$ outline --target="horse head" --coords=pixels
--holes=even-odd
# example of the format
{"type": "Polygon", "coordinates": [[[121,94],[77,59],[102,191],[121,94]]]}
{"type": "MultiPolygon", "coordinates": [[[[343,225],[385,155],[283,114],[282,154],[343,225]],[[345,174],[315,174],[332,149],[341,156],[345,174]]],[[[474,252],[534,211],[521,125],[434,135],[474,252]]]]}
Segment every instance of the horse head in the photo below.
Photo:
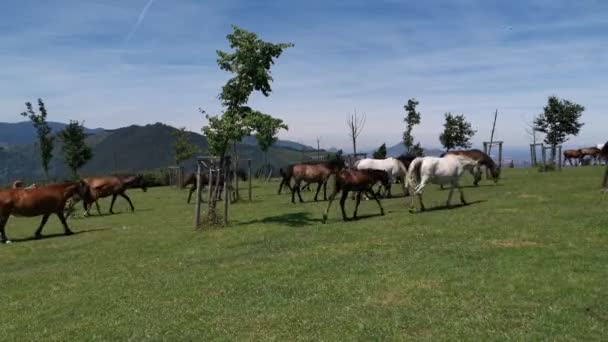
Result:
{"type": "Polygon", "coordinates": [[[500,167],[493,167],[495,168],[490,168],[490,172],[493,180],[494,180],[494,183],[497,183],[500,177],[501,169],[500,167]]]}

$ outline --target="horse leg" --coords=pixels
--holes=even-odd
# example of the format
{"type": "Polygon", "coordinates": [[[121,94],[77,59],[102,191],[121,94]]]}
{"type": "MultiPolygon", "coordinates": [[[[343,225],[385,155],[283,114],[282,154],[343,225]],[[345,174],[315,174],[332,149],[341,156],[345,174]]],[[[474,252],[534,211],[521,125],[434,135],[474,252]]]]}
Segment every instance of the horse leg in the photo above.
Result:
{"type": "Polygon", "coordinates": [[[343,218],[344,221],[348,221],[348,217],[346,216],[345,209],[345,202],[347,198],[348,194],[348,192],[347,190],[343,190],[340,202],[341,210],[343,218]]]}
{"type": "Polygon", "coordinates": [[[64,228],[64,231],[65,235],[70,235],[74,234],[68,227],[66,220],[62,212],[57,212],[56,214],[61,222],[64,228]]]}
{"type": "Polygon", "coordinates": [[[455,185],[453,183],[452,186],[450,189],[450,190],[446,204],[446,207],[450,207],[451,200],[455,189],[455,185]]]}
{"type": "Polygon", "coordinates": [[[329,202],[327,208],[323,216],[323,221],[321,222],[325,223],[327,219],[329,210],[339,190],[336,187],[332,193],[331,195],[330,193],[329,202]]]}
{"type": "Polygon", "coordinates": [[[324,199],[325,202],[327,199],[327,192],[326,194],[327,187],[327,183],[329,178],[327,179],[323,182],[324,199]]]}
{"type": "Polygon", "coordinates": [[[117,197],[117,195],[115,194],[112,195],[111,205],[109,210],[110,214],[114,214],[113,210],[113,206],[117,197]]]}
{"type": "Polygon", "coordinates": [[[417,196],[419,200],[420,205],[420,209],[421,211],[425,211],[426,209],[423,203],[423,201],[422,194],[418,194],[417,196]]]}
{"type": "Polygon", "coordinates": [[[130,206],[132,212],[134,212],[135,209],[133,205],[131,200],[130,199],[126,194],[125,192],[121,192],[119,195],[122,197],[126,200],[127,200],[130,206]]]}
{"type": "Polygon", "coordinates": [[[295,198],[296,192],[298,195],[301,203],[302,202],[303,202],[300,192],[300,185],[301,181],[300,180],[296,180],[292,188],[292,203],[296,204],[295,203],[295,198]]]}
{"type": "Polygon", "coordinates": [[[380,209],[381,215],[383,216],[385,215],[384,210],[379,199],[378,198],[373,192],[374,191],[368,191],[368,193],[372,195],[373,199],[375,200],[378,205],[380,209]]]}
{"type": "Polygon", "coordinates": [[[392,188],[392,179],[391,182],[390,180],[386,189],[386,198],[391,198],[392,196],[391,190],[392,188]]]}
{"type": "Polygon", "coordinates": [[[314,198],[315,203],[317,200],[318,195],[322,186],[323,182],[319,182],[317,188],[314,198]]]}
{"type": "Polygon", "coordinates": [[[463,193],[462,189],[458,183],[455,184],[455,185],[458,189],[460,193],[461,204],[466,205],[467,203],[464,197],[464,193],[463,193]]]}
{"type": "Polygon", "coordinates": [[[363,192],[359,191],[356,196],[356,203],[354,212],[353,217],[353,219],[357,219],[357,214],[359,205],[361,200],[362,194],[362,193],[363,192]]]}
{"type": "Polygon", "coordinates": [[[96,209],[99,216],[101,216],[100,206],[99,205],[98,200],[95,200],[96,209]]]}
{"type": "Polygon", "coordinates": [[[5,232],[5,227],[9,217],[9,215],[4,215],[0,216],[0,244],[3,243],[10,243],[10,239],[9,241],[8,239],[5,232]]]}
{"type": "Polygon", "coordinates": [[[299,199],[300,203],[302,203],[305,201],[302,199],[301,192],[300,183],[298,183],[297,192],[299,199]]]}
{"type": "Polygon", "coordinates": [[[191,198],[195,190],[196,189],[192,188],[189,191],[188,199],[187,200],[187,204],[190,204],[191,198]]]}
{"type": "Polygon", "coordinates": [[[50,214],[45,214],[43,217],[39,227],[36,231],[35,234],[35,238],[39,239],[42,235],[41,233],[43,228],[48,220],[50,214]]]}

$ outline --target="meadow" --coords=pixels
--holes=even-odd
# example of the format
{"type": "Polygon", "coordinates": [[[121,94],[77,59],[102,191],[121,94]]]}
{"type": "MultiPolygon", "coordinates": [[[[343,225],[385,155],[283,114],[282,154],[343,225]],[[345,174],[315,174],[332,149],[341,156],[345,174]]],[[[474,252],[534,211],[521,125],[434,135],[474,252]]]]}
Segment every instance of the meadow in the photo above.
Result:
{"type": "MultiPolygon", "coordinates": [[[[147,192],[129,191],[137,210],[131,214],[122,198],[117,200],[116,215],[71,218],[68,222],[77,234],[65,238],[56,217],[51,218],[40,241],[31,239],[40,219],[10,218],[6,231],[13,244],[0,245],[0,339],[4,341],[151,340],[414,340],[602,340],[608,336],[608,199],[603,201],[599,189],[603,167],[585,167],[544,174],[532,169],[505,170],[498,185],[485,181],[477,188],[464,188],[469,205],[414,214],[408,213],[409,200],[402,197],[382,200],[387,214],[381,217],[374,201],[364,201],[359,211],[360,221],[342,222],[338,204],[332,207],[327,225],[320,222],[326,202],[291,204],[289,195],[277,196],[278,182],[255,183],[253,203],[245,201],[232,205],[230,227],[193,231],[193,206],[185,203],[187,192],[171,188],[152,188],[147,192]]],[[[425,195],[427,207],[443,205],[448,193],[430,185],[425,195]]],[[[349,200],[346,211],[352,216],[353,202],[349,200]]],[[[102,200],[102,210],[107,211],[110,200],[102,200]]],[[[302,192],[310,201],[314,193],[302,192]]]]}

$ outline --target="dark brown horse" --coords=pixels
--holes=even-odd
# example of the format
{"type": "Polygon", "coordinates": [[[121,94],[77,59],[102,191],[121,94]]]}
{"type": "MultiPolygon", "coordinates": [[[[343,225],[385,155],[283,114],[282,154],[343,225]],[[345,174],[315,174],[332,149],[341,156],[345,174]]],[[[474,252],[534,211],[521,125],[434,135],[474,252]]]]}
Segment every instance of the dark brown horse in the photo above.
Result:
{"type": "Polygon", "coordinates": [[[565,166],[567,161],[569,162],[571,166],[578,166],[580,160],[582,156],[581,150],[577,150],[571,149],[573,150],[565,150],[563,153],[564,159],[563,163],[565,166]],[[574,164],[573,162],[574,159],[574,164]]]}
{"type": "MultiPolygon", "coordinates": [[[[473,149],[469,150],[461,150],[449,151],[441,155],[441,157],[449,154],[452,155],[459,155],[467,157],[475,161],[477,161],[479,166],[485,166],[490,172],[491,176],[495,183],[497,183],[499,179],[500,175],[500,169],[489,155],[477,149],[473,149]]],[[[474,185],[477,187],[482,177],[482,174],[480,168],[476,167],[470,171],[474,178],[474,185]]]]}
{"type": "MultiPolygon", "coordinates": [[[[288,188],[291,193],[292,190],[291,181],[293,177],[293,170],[294,166],[298,164],[291,164],[287,166],[278,170],[281,176],[281,180],[280,185],[278,191],[278,195],[282,195],[282,190],[284,186],[288,188]]],[[[325,161],[309,161],[300,163],[299,164],[316,165],[315,164],[323,163],[325,161]]],[[[310,183],[308,182],[303,186],[301,190],[308,188],[310,191],[310,183]]]]}
{"type": "Polygon", "coordinates": [[[594,165],[598,165],[598,158],[600,157],[600,153],[601,153],[600,149],[596,147],[591,147],[587,148],[583,148],[579,150],[581,155],[579,159],[580,159],[581,164],[582,164],[585,157],[589,156],[594,165]]]}
{"type": "MultiPolygon", "coordinates": [[[[190,186],[187,202],[189,204],[191,200],[192,195],[196,192],[197,188],[196,173],[190,173],[186,180],[182,185],[182,189],[183,188],[190,186]]],[[[201,175],[201,186],[202,184],[201,192],[203,191],[204,187],[209,185],[209,176],[207,172],[203,172],[201,175]]],[[[237,177],[243,181],[247,181],[247,175],[244,171],[239,169],[237,172],[237,177]]],[[[222,187],[220,190],[218,199],[221,199],[223,188],[224,180],[224,176],[222,173],[219,180],[222,187]]]]}
{"type": "MultiPolygon", "coordinates": [[[[600,152],[600,157],[607,161],[608,161],[608,142],[605,143],[607,144],[604,144],[600,152]]],[[[608,164],[607,162],[603,183],[603,187],[606,191],[607,190],[608,185],[608,164]]]]}
{"type": "Polygon", "coordinates": [[[302,181],[310,183],[316,183],[318,184],[314,199],[316,201],[322,185],[324,189],[324,200],[327,200],[326,191],[327,181],[330,175],[336,173],[345,167],[345,163],[343,159],[339,158],[339,159],[311,164],[298,164],[294,165],[292,175],[295,184],[292,187],[292,203],[295,203],[295,195],[297,192],[300,202],[304,202],[301,195],[301,185],[302,181]]]}
{"type": "Polygon", "coordinates": [[[64,216],[64,209],[66,201],[76,194],[82,198],[87,198],[91,195],[87,183],[81,182],[68,182],[50,185],[29,189],[14,189],[0,190],[0,243],[6,243],[10,242],[7,237],[5,231],[5,226],[10,216],[22,216],[26,217],[43,216],[42,220],[35,234],[35,238],[40,238],[42,230],[51,214],[56,214],[62,223],[66,235],[71,235],[72,231],[69,229],[64,216]]]}
{"type": "Polygon", "coordinates": [[[114,215],[113,206],[117,197],[120,196],[124,198],[129,204],[132,212],[135,209],[130,199],[126,194],[126,190],[130,188],[141,188],[145,193],[147,190],[147,186],[142,175],[133,175],[129,176],[117,176],[89,177],[82,180],[88,184],[91,190],[91,197],[83,202],[85,212],[85,216],[89,216],[93,202],[95,203],[98,214],[101,215],[98,199],[106,197],[112,196],[109,212],[114,215]]]}
{"type": "Polygon", "coordinates": [[[342,193],[340,203],[343,220],[347,222],[348,218],[345,212],[345,202],[350,191],[357,193],[353,219],[357,219],[357,213],[363,192],[369,197],[374,199],[377,203],[380,209],[381,215],[384,215],[384,210],[376,194],[373,189],[374,185],[379,182],[386,188],[389,184],[389,176],[385,171],[369,169],[365,170],[342,170],[335,175],[335,184],[334,189],[330,197],[328,206],[323,216],[323,223],[325,223],[331,206],[337,194],[341,191],[342,193]]]}

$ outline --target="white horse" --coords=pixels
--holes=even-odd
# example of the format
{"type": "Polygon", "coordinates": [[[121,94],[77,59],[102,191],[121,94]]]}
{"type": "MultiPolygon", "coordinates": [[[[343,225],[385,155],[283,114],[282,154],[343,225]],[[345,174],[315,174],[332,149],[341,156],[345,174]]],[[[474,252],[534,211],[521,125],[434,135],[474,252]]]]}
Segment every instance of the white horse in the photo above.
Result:
{"type": "MultiPolygon", "coordinates": [[[[406,186],[412,188],[420,201],[421,210],[424,211],[425,209],[422,199],[422,194],[424,189],[429,182],[442,185],[452,185],[448,197],[446,206],[449,207],[455,187],[459,190],[462,204],[466,204],[462,190],[459,184],[460,179],[465,170],[471,171],[477,167],[479,162],[464,156],[456,155],[447,155],[443,157],[426,157],[416,158],[410,165],[406,186]]],[[[414,197],[412,197],[411,210],[414,210],[414,197]]]]}
{"type": "Polygon", "coordinates": [[[402,162],[395,158],[390,157],[385,159],[372,159],[368,158],[359,160],[354,164],[356,170],[368,170],[366,169],[378,170],[387,172],[389,177],[389,181],[387,191],[387,196],[391,198],[391,187],[395,179],[401,179],[401,183],[405,194],[407,194],[405,186],[405,178],[407,174],[407,169],[402,162]]]}

